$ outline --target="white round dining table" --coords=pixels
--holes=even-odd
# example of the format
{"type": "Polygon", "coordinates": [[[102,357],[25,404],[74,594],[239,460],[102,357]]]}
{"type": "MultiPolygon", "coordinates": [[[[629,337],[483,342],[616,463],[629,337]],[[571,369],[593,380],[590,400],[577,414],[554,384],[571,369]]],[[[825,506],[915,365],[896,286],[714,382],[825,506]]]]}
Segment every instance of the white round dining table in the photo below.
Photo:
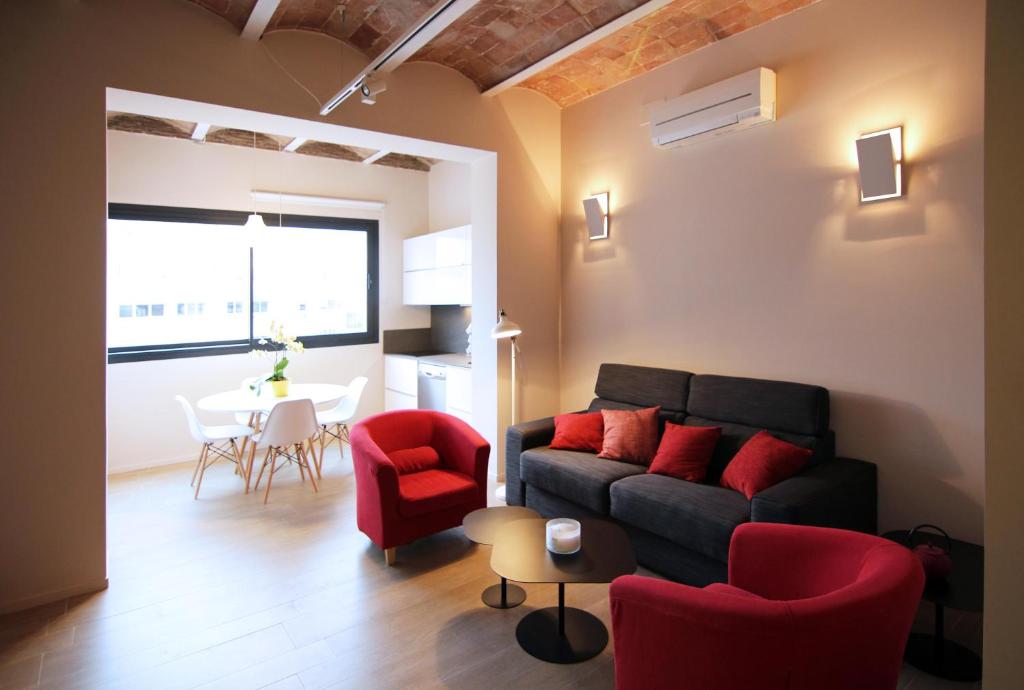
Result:
{"type": "Polygon", "coordinates": [[[251,391],[239,388],[207,396],[197,401],[197,407],[205,411],[216,412],[248,413],[257,412],[269,413],[275,405],[281,402],[303,399],[310,399],[315,406],[336,403],[348,395],[347,387],[335,384],[324,384],[310,383],[306,384],[290,383],[289,395],[281,397],[275,396],[269,383],[264,385],[259,396],[251,391]]]}

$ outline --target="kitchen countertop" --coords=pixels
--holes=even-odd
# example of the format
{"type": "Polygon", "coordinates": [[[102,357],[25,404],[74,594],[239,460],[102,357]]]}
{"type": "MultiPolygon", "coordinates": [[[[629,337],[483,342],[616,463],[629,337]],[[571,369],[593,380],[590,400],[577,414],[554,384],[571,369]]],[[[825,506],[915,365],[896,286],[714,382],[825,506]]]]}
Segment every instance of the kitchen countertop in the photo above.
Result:
{"type": "Polygon", "coordinates": [[[387,356],[391,356],[406,357],[427,363],[442,366],[456,366],[466,368],[471,368],[471,356],[459,353],[383,353],[387,356]]]}
{"type": "Polygon", "coordinates": [[[429,355],[418,357],[419,361],[444,366],[455,366],[465,368],[471,368],[471,360],[470,356],[465,354],[452,353],[450,354],[429,355]]]}

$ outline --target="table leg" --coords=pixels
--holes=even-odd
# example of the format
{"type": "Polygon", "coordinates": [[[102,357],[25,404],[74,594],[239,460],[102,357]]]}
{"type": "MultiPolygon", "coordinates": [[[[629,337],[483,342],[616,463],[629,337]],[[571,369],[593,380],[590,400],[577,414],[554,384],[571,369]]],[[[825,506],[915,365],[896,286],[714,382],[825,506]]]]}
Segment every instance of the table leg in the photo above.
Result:
{"type": "Polygon", "coordinates": [[[523,603],[526,598],[525,590],[514,584],[509,584],[506,578],[502,577],[499,585],[493,585],[485,589],[481,597],[482,601],[490,607],[502,609],[513,608],[523,603]]]}
{"type": "Polygon", "coordinates": [[[526,652],[539,659],[553,663],[567,664],[581,662],[596,656],[607,646],[609,637],[607,629],[601,620],[589,613],[580,609],[565,606],[565,583],[559,583],[558,606],[539,609],[525,616],[516,628],[516,640],[526,652]]]}
{"type": "Polygon", "coordinates": [[[560,582],[558,585],[558,633],[560,638],[565,638],[565,584],[560,582]]]}
{"type": "Polygon", "coordinates": [[[955,642],[947,640],[944,633],[944,606],[935,603],[935,625],[933,634],[912,633],[908,639],[904,658],[909,663],[919,669],[937,677],[954,681],[971,682],[981,680],[982,670],[981,658],[971,650],[955,642]]]}

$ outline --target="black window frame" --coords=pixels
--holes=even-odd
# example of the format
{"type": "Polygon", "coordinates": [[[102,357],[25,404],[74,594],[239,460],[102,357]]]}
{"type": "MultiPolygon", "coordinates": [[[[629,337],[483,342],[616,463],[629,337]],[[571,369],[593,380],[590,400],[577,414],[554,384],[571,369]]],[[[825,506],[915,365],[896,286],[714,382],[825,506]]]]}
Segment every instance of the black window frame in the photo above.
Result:
{"type": "MultiPolygon", "coordinates": [[[[367,332],[320,335],[296,335],[306,348],[337,347],[353,345],[374,344],[379,342],[379,221],[375,220],[305,215],[260,213],[267,227],[283,227],[361,231],[367,234],[367,332]]],[[[257,347],[253,329],[254,267],[253,252],[250,247],[249,256],[249,339],[138,346],[108,347],[108,364],[237,354],[244,354],[257,347]]],[[[108,219],[174,222],[243,226],[251,213],[242,211],[111,203],[108,206],[108,219]]]]}

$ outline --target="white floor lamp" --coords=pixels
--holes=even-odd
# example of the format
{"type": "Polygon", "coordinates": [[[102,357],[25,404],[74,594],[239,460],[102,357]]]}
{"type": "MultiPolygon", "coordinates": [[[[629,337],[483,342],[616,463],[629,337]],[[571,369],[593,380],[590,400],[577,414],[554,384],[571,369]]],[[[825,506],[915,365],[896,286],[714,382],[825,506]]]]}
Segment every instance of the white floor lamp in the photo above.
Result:
{"type": "MultiPolygon", "coordinates": [[[[511,403],[512,407],[511,414],[511,424],[515,425],[517,421],[516,406],[516,394],[517,354],[518,347],[516,338],[523,332],[519,325],[507,318],[504,310],[500,310],[498,321],[491,331],[491,337],[498,340],[503,339],[510,339],[511,349],[511,403]]],[[[502,483],[496,491],[496,496],[500,501],[505,501],[506,491],[505,483],[502,483]]]]}

